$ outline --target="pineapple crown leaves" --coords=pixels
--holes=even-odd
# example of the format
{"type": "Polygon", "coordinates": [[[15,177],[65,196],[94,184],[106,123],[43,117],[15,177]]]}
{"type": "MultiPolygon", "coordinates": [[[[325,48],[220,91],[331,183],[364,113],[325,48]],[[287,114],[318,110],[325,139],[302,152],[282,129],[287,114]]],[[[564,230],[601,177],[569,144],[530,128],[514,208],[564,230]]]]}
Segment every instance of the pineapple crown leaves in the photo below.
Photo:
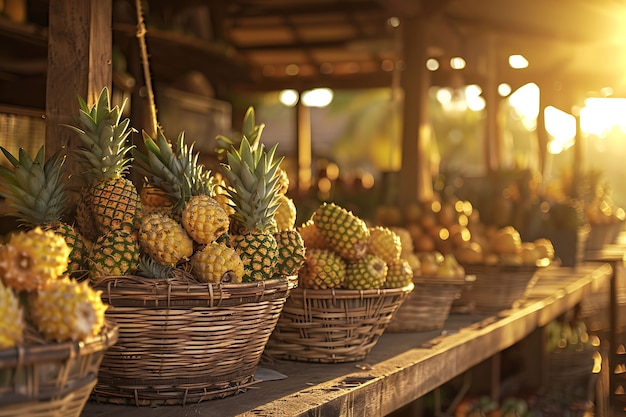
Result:
{"type": "Polygon", "coordinates": [[[277,144],[267,151],[262,144],[254,149],[244,135],[239,150],[233,149],[226,154],[228,163],[222,163],[222,171],[225,178],[231,185],[226,190],[232,202],[232,206],[235,211],[233,218],[250,230],[266,231],[271,225],[274,215],[280,203],[278,199],[278,177],[277,172],[284,157],[275,158],[277,144]]]}
{"type": "Polygon", "coordinates": [[[208,195],[213,196],[215,192],[215,180],[210,170],[205,170],[204,166],[198,163],[199,153],[193,153],[193,144],[188,146],[184,142],[184,132],[180,133],[174,145],[169,142],[161,129],[158,129],[156,139],[151,138],[147,133],[143,132],[144,143],[147,151],[146,155],[136,150],[135,155],[138,171],[145,176],[148,183],[166,192],[175,204],[175,210],[182,208],[191,196],[198,195],[208,195]]]}
{"type": "Polygon", "coordinates": [[[10,205],[17,212],[7,214],[18,218],[20,223],[28,225],[39,225],[50,224],[58,222],[66,208],[68,198],[65,192],[66,181],[63,181],[65,172],[64,165],[66,158],[63,147],[58,150],[45,161],[44,148],[42,145],[33,160],[23,148],[19,149],[18,159],[2,146],[0,148],[13,167],[12,169],[0,165],[0,195],[6,199],[10,205]]]}
{"type": "Polygon", "coordinates": [[[128,155],[134,146],[125,144],[128,136],[135,131],[130,125],[130,119],[120,120],[125,103],[121,106],[111,107],[108,88],[104,87],[101,92],[96,103],[91,109],[82,97],[78,96],[79,108],[79,115],[74,118],[76,125],[64,125],[76,132],[83,144],[75,150],[79,161],[84,167],[88,174],[94,178],[115,178],[125,173],[131,161],[128,155]]]}
{"type": "Polygon", "coordinates": [[[217,143],[217,147],[216,151],[218,158],[223,161],[226,159],[225,154],[232,149],[237,149],[245,136],[253,149],[257,148],[259,144],[262,132],[265,126],[264,124],[257,125],[256,122],[255,112],[253,107],[249,107],[244,116],[242,128],[242,132],[234,132],[231,138],[221,135],[217,135],[215,139],[217,143]]]}

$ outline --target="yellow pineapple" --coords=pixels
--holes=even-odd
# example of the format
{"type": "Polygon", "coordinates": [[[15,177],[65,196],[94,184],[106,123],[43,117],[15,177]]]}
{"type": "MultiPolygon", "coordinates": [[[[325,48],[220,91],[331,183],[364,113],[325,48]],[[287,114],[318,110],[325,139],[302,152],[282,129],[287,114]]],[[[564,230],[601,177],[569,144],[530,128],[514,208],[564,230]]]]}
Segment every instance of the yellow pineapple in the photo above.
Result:
{"type": "Polygon", "coordinates": [[[349,261],[354,261],[363,257],[367,252],[370,235],[370,231],[365,221],[344,208],[332,203],[324,203],[314,211],[313,220],[328,242],[330,247],[345,259],[349,261]]]}
{"type": "Polygon", "coordinates": [[[12,234],[9,242],[0,247],[0,277],[6,286],[10,287],[17,291],[33,291],[43,286],[47,281],[58,279],[67,269],[71,250],[63,237],[49,230],[45,231],[39,227],[26,231],[22,231],[12,234]]]}
{"type": "Polygon", "coordinates": [[[244,265],[238,253],[233,249],[222,243],[212,242],[203,247],[202,249],[195,252],[191,259],[191,265],[193,274],[202,282],[215,283],[225,282],[232,283],[241,283],[244,273],[244,265]]]}
{"type": "Polygon", "coordinates": [[[295,225],[297,214],[297,210],[293,200],[289,197],[283,194],[279,194],[277,200],[279,205],[276,211],[275,216],[276,225],[278,232],[293,229],[295,225]]]}
{"type": "Polygon", "coordinates": [[[308,249],[318,248],[321,249],[329,249],[329,244],[324,235],[314,222],[313,219],[307,219],[301,226],[297,228],[305,243],[305,247],[308,249]]]}
{"type": "Polygon", "coordinates": [[[13,347],[21,343],[23,339],[23,334],[25,325],[22,306],[21,307],[17,296],[12,289],[5,286],[0,281],[0,350],[13,347]]]}
{"type": "Polygon", "coordinates": [[[164,191],[156,187],[146,184],[143,187],[140,193],[140,199],[144,215],[153,211],[159,211],[164,212],[171,211],[173,204],[170,198],[166,195],[164,191]]]}
{"type": "Polygon", "coordinates": [[[322,289],[327,289],[340,287],[344,282],[346,275],[346,263],[339,255],[332,251],[327,249],[316,249],[306,250],[305,263],[299,271],[298,278],[299,286],[303,288],[322,289]]]}
{"type": "Polygon", "coordinates": [[[369,227],[370,233],[370,238],[368,246],[368,252],[381,257],[387,264],[398,260],[400,257],[402,249],[400,237],[394,232],[387,227],[379,226],[369,227]]]}
{"type": "Polygon", "coordinates": [[[411,232],[406,228],[397,226],[393,226],[388,228],[395,233],[400,239],[401,246],[402,250],[401,254],[403,255],[407,254],[411,254],[415,251],[414,247],[413,238],[411,232]]]}
{"type": "Polygon", "coordinates": [[[228,215],[215,199],[208,195],[199,195],[190,197],[182,212],[182,223],[185,229],[195,242],[202,244],[208,244],[215,241],[219,237],[228,232],[230,222],[228,215]]]}
{"type": "Polygon", "coordinates": [[[158,211],[153,211],[144,215],[138,237],[140,248],[154,260],[159,263],[164,265],[175,266],[178,262],[188,260],[193,253],[194,248],[192,240],[180,223],[167,215],[158,211]]]}
{"type": "Polygon", "coordinates": [[[107,306],[103,303],[99,291],[92,289],[87,281],[79,282],[66,276],[54,280],[48,281],[36,292],[29,294],[27,305],[29,318],[46,340],[59,342],[72,341],[85,341],[88,337],[98,335],[104,326],[107,306]]]}

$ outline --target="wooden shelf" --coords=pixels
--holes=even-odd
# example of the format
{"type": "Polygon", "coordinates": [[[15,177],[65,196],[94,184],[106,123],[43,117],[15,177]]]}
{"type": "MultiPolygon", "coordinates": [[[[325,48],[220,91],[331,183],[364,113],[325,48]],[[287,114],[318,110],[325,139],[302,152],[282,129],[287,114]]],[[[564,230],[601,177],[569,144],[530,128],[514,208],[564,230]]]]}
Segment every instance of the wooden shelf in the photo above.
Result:
{"type": "Polygon", "coordinates": [[[549,268],[541,272],[538,282],[522,307],[491,316],[474,314],[468,315],[451,315],[445,326],[445,335],[440,331],[417,333],[384,333],[365,361],[342,364],[314,364],[286,361],[266,361],[260,366],[287,375],[286,379],[261,382],[244,393],[195,405],[144,408],[88,403],[83,412],[82,417],[102,417],[112,415],[119,417],[159,417],[208,415],[222,417],[261,417],[326,415],[341,416],[363,415],[384,416],[419,398],[483,361],[524,339],[532,332],[580,303],[584,296],[593,292],[611,277],[612,269],[608,264],[587,264],[573,268],[549,268]]]}

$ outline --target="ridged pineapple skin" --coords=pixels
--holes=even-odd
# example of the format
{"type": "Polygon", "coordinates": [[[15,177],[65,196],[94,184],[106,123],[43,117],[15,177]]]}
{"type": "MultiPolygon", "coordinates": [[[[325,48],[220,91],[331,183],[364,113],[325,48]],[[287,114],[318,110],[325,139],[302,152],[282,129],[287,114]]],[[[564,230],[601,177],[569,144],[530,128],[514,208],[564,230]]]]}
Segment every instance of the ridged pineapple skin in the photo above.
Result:
{"type": "Polygon", "coordinates": [[[346,271],[345,285],[348,289],[361,290],[378,289],[383,288],[385,283],[388,267],[382,258],[371,254],[366,254],[363,258],[347,264],[346,271]]]}
{"type": "Polygon", "coordinates": [[[387,263],[393,262],[399,259],[402,251],[402,247],[400,237],[394,232],[386,227],[376,226],[374,227],[370,227],[370,238],[368,246],[368,252],[380,257],[387,263]]]}
{"type": "Polygon", "coordinates": [[[194,248],[193,241],[189,236],[181,224],[168,216],[156,211],[147,214],[143,217],[141,227],[138,234],[138,238],[141,250],[160,264],[173,266],[179,262],[190,258],[193,253],[194,248]]]}
{"type": "Polygon", "coordinates": [[[11,288],[5,286],[0,283],[0,349],[5,349],[13,347],[21,343],[23,339],[25,324],[23,310],[20,305],[18,298],[11,288]]]}
{"type": "Polygon", "coordinates": [[[183,210],[181,221],[187,233],[196,242],[202,244],[207,244],[213,242],[220,236],[228,232],[230,221],[228,215],[215,199],[207,195],[200,195],[191,197],[183,210]]]}
{"type": "Polygon", "coordinates": [[[406,259],[398,259],[390,263],[387,263],[388,269],[384,286],[387,288],[402,288],[410,284],[413,280],[413,271],[411,266],[406,259]]]}
{"type": "Polygon", "coordinates": [[[279,232],[287,230],[293,229],[295,225],[297,214],[297,210],[295,204],[291,198],[285,195],[281,194],[277,197],[280,204],[275,212],[274,217],[276,223],[276,227],[279,232]]]}
{"type": "Polygon", "coordinates": [[[122,230],[133,231],[140,225],[142,212],[140,197],[133,182],[123,177],[99,180],[90,188],[91,200],[91,207],[94,219],[99,231],[103,234],[113,230],[122,230]]]}
{"type": "Polygon", "coordinates": [[[87,281],[78,282],[65,276],[56,280],[47,282],[39,291],[30,294],[27,305],[29,315],[37,328],[46,340],[59,342],[72,341],[83,341],[92,336],[99,334],[105,324],[105,314],[107,307],[102,301],[99,291],[92,289],[87,281]]]}
{"type": "Polygon", "coordinates": [[[31,291],[36,290],[49,280],[55,279],[62,275],[67,269],[71,250],[63,237],[50,230],[44,231],[40,226],[25,232],[19,232],[12,235],[8,243],[0,247],[0,275],[5,285],[19,291],[31,291]]]}
{"type": "Polygon", "coordinates": [[[320,249],[316,248],[312,249],[307,248],[305,262],[298,274],[299,286],[303,288],[320,289],[326,289],[337,288],[343,285],[346,274],[346,262],[337,254],[331,250],[327,249],[320,249]]]}
{"type": "Polygon", "coordinates": [[[311,249],[315,248],[324,249],[329,249],[329,244],[324,235],[314,222],[313,219],[309,219],[297,228],[305,243],[306,248],[311,249]]]}
{"type": "Polygon", "coordinates": [[[238,253],[233,249],[222,243],[212,242],[194,253],[191,259],[192,272],[200,282],[215,283],[227,282],[230,283],[241,283],[244,275],[244,265],[238,253]]]}
{"type": "Polygon", "coordinates": [[[244,271],[243,282],[249,282],[267,280],[273,277],[275,268],[278,258],[278,246],[273,234],[269,232],[249,232],[242,234],[232,236],[232,245],[242,259],[244,266],[244,271]]]}
{"type": "Polygon", "coordinates": [[[278,246],[278,258],[274,274],[282,276],[292,276],[297,275],[305,260],[306,248],[303,240],[298,231],[293,229],[280,232],[274,235],[278,246]]]}
{"type": "Polygon", "coordinates": [[[101,236],[93,245],[89,254],[90,272],[90,279],[97,283],[100,278],[106,276],[118,276],[129,275],[135,272],[138,266],[140,250],[136,233],[128,232],[124,230],[114,230],[101,236]]]}
{"type": "Polygon", "coordinates": [[[360,259],[366,254],[370,236],[368,227],[365,221],[344,208],[332,203],[323,203],[315,212],[312,219],[322,232],[329,243],[330,247],[338,253],[345,259],[349,261],[354,261],[360,259]]]}

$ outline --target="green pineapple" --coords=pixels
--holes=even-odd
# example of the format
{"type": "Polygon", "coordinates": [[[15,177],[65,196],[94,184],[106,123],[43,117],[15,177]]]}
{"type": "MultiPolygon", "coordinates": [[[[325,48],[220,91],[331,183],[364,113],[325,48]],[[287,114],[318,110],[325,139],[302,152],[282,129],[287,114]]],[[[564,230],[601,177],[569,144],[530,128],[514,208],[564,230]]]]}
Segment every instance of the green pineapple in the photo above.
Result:
{"type": "Polygon", "coordinates": [[[330,247],[338,253],[349,262],[357,260],[363,257],[367,252],[370,235],[369,229],[366,223],[360,218],[349,211],[333,203],[324,203],[313,213],[313,220],[315,224],[320,230],[328,242],[330,247]]]}
{"type": "Polygon", "coordinates": [[[413,270],[408,260],[404,259],[398,259],[386,264],[388,267],[384,288],[402,288],[413,282],[413,270]]]}
{"type": "Polygon", "coordinates": [[[116,276],[131,275],[137,270],[139,261],[140,251],[139,244],[135,233],[124,230],[113,230],[100,236],[92,246],[91,250],[88,257],[90,272],[90,279],[97,284],[102,277],[109,276],[116,276]]]}
{"type": "Polygon", "coordinates": [[[299,286],[303,288],[322,289],[339,288],[343,283],[346,276],[346,262],[337,254],[331,250],[314,248],[306,251],[305,259],[305,263],[299,271],[298,278],[299,286]]]}
{"type": "Polygon", "coordinates": [[[283,158],[275,159],[276,144],[267,152],[262,144],[254,149],[244,136],[238,150],[232,149],[226,153],[228,164],[222,164],[222,174],[230,186],[227,190],[235,211],[231,216],[231,224],[232,244],[241,257],[245,267],[244,281],[258,281],[271,278],[274,274],[274,270],[278,256],[278,247],[273,233],[275,229],[274,216],[279,204],[277,200],[277,171],[283,158]]]}
{"type": "Polygon", "coordinates": [[[62,218],[66,209],[68,199],[65,189],[64,166],[65,158],[60,149],[44,161],[44,148],[42,145],[33,160],[24,149],[20,149],[18,159],[4,148],[0,147],[5,156],[13,166],[12,170],[0,165],[0,194],[15,211],[6,214],[17,217],[19,223],[29,229],[39,225],[44,230],[51,230],[63,237],[71,250],[67,272],[71,274],[78,274],[85,269],[84,261],[87,251],[84,238],[71,224],[64,222],[62,218]]]}
{"type": "Polygon", "coordinates": [[[279,276],[292,276],[297,275],[305,260],[305,251],[306,253],[304,242],[300,234],[297,230],[292,228],[292,229],[280,231],[274,235],[278,246],[278,258],[275,271],[274,273],[279,276]]]}
{"type": "Polygon", "coordinates": [[[345,285],[348,289],[365,290],[383,288],[386,280],[386,276],[389,268],[382,258],[369,253],[353,262],[347,264],[346,271],[345,285]]]}
{"type": "Polygon", "coordinates": [[[111,108],[108,90],[105,86],[101,92],[95,105],[89,108],[85,101],[79,97],[80,112],[75,121],[77,126],[67,126],[76,132],[83,144],[76,151],[77,158],[85,170],[88,182],[86,194],[82,200],[91,209],[90,213],[100,234],[119,229],[134,231],[140,222],[142,213],[140,198],[136,188],[132,181],[124,177],[132,159],[128,156],[133,146],[127,145],[127,138],[133,132],[128,118],[121,120],[123,107],[116,106],[111,108]]]}

